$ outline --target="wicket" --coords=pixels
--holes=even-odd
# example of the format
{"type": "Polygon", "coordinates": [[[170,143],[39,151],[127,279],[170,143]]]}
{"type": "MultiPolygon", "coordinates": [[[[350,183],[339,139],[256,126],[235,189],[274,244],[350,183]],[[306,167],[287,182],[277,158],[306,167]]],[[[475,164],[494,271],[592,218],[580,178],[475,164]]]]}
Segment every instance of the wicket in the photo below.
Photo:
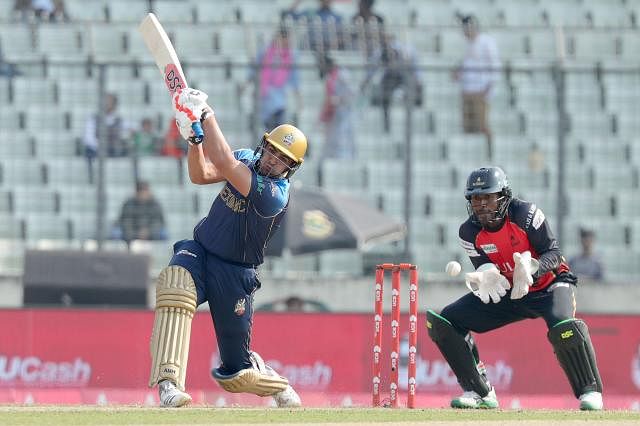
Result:
{"type": "Polygon", "coordinates": [[[380,406],[381,382],[381,375],[382,365],[381,361],[383,310],[383,294],[384,274],[386,270],[391,270],[392,274],[391,323],[391,361],[390,384],[390,407],[398,408],[398,395],[400,340],[400,307],[401,271],[409,271],[409,348],[408,371],[408,385],[407,408],[415,408],[416,378],[417,322],[418,273],[416,265],[405,263],[398,264],[384,263],[376,266],[375,291],[375,303],[373,357],[372,402],[373,407],[380,406]]]}

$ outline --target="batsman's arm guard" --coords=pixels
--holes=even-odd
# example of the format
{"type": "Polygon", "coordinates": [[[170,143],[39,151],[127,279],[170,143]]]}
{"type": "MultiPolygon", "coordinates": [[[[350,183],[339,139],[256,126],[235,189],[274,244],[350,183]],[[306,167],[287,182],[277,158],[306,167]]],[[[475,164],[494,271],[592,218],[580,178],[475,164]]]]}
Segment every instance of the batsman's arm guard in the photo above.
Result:
{"type": "Polygon", "coordinates": [[[156,284],[156,300],[155,317],[151,341],[151,350],[152,362],[149,384],[151,388],[160,381],[166,379],[173,381],[180,390],[184,392],[188,357],[192,319],[196,310],[197,300],[196,286],[190,272],[185,268],[173,265],[164,268],[159,275],[156,284]]]}
{"type": "Polygon", "coordinates": [[[575,396],[578,397],[583,394],[591,391],[602,392],[602,384],[600,374],[597,365],[595,353],[586,323],[578,319],[570,319],[560,322],[549,329],[547,336],[552,345],[557,358],[560,364],[568,378],[575,396]]]}
{"type": "Polygon", "coordinates": [[[474,391],[482,397],[486,397],[491,390],[489,382],[478,370],[478,353],[474,342],[470,334],[465,337],[456,330],[447,319],[429,309],[427,312],[427,325],[429,336],[436,344],[444,357],[455,374],[461,387],[466,391],[474,391]]]}

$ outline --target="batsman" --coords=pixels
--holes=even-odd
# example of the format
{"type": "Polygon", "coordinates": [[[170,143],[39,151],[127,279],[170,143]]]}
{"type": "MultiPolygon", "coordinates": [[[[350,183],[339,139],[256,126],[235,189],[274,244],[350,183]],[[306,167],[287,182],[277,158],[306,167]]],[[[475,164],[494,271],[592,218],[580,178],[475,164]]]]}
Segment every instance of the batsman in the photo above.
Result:
{"type": "Polygon", "coordinates": [[[181,134],[189,143],[187,158],[190,180],[199,186],[224,181],[225,185],[214,199],[208,215],[195,226],[193,239],[179,241],[173,245],[174,253],[167,267],[162,270],[157,280],[155,318],[151,339],[151,370],[149,386],[159,385],[160,404],[164,407],[178,407],[188,404],[192,399],[185,389],[191,325],[197,306],[208,301],[222,364],[210,373],[222,388],[230,392],[243,392],[264,396],[272,396],[279,407],[295,407],[301,405],[300,397],[284,378],[267,365],[258,354],[249,348],[253,318],[253,294],[261,287],[255,269],[263,263],[264,249],[286,214],[289,197],[289,179],[303,163],[307,147],[306,136],[297,128],[288,124],[279,125],[263,136],[256,149],[231,150],[219,126],[214,112],[207,102],[207,94],[193,89],[176,91],[173,101],[177,125],[181,134]],[[193,124],[195,120],[201,121],[204,137],[201,143],[194,137],[193,124]]]}
{"type": "Polygon", "coordinates": [[[455,374],[464,393],[451,401],[452,408],[499,408],[499,403],[494,388],[487,379],[486,370],[479,357],[479,352],[470,332],[484,333],[524,319],[543,317],[548,330],[547,336],[557,358],[568,379],[581,410],[599,410],[603,408],[602,385],[594,350],[586,323],[575,317],[577,279],[567,265],[543,212],[535,204],[514,198],[504,171],[497,166],[473,170],[467,180],[465,193],[469,217],[459,228],[459,240],[476,270],[466,274],[465,281],[471,292],[445,307],[440,314],[427,310],[427,324],[429,336],[435,343],[455,374]]]}

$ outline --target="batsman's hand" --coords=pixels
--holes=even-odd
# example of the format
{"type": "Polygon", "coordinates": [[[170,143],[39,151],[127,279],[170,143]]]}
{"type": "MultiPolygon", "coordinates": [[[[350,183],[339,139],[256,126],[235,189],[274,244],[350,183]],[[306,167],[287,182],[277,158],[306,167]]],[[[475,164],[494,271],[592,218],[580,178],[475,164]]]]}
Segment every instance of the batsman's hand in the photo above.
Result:
{"type": "Polygon", "coordinates": [[[525,296],[529,292],[529,288],[533,283],[533,279],[532,275],[537,271],[539,264],[537,260],[532,258],[529,250],[522,253],[517,252],[513,254],[514,265],[513,282],[513,286],[510,297],[512,299],[519,299],[525,296]]]}
{"type": "Polygon", "coordinates": [[[200,120],[204,112],[212,110],[206,102],[208,95],[201,91],[195,89],[187,88],[176,92],[173,99],[173,105],[175,113],[176,123],[182,137],[186,140],[192,143],[198,143],[202,142],[202,135],[195,134],[200,128],[200,120]]]}
{"type": "Polygon", "coordinates": [[[494,303],[498,303],[502,297],[510,287],[508,280],[503,276],[495,265],[490,263],[479,266],[476,272],[465,273],[465,283],[470,290],[486,304],[491,300],[494,303]]]}

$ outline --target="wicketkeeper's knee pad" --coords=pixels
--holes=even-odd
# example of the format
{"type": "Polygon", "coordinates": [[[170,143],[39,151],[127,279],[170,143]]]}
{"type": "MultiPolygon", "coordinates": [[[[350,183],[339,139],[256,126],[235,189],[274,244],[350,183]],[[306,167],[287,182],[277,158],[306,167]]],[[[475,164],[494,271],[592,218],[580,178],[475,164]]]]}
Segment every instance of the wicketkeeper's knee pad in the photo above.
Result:
{"type": "Polygon", "coordinates": [[[595,352],[590,337],[587,325],[581,319],[569,319],[560,322],[549,329],[547,336],[552,345],[557,358],[560,364],[568,378],[575,396],[578,397],[587,392],[593,391],[602,392],[602,383],[596,361],[595,352]]]}
{"type": "Polygon", "coordinates": [[[251,352],[250,356],[253,367],[228,375],[221,374],[219,369],[213,369],[211,373],[213,377],[223,389],[230,392],[237,393],[245,392],[254,394],[260,396],[268,396],[273,395],[286,389],[288,385],[288,380],[277,373],[270,366],[266,365],[260,355],[255,352],[251,352]]]}
{"type": "Polygon", "coordinates": [[[156,282],[156,301],[154,325],[151,340],[151,350],[152,362],[149,386],[153,386],[162,380],[168,379],[174,382],[178,388],[184,392],[190,339],[191,325],[197,304],[197,295],[195,283],[189,271],[181,266],[171,265],[162,270],[156,282]]]}
{"type": "Polygon", "coordinates": [[[470,334],[464,336],[455,329],[447,319],[431,310],[427,310],[427,323],[428,333],[430,337],[438,347],[444,357],[455,374],[461,387],[466,391],[474,391],[482,397],[486,396],[492,388],[486,378],[478,370],[477,366],[479,361],[476,347],[470,334]]]}

